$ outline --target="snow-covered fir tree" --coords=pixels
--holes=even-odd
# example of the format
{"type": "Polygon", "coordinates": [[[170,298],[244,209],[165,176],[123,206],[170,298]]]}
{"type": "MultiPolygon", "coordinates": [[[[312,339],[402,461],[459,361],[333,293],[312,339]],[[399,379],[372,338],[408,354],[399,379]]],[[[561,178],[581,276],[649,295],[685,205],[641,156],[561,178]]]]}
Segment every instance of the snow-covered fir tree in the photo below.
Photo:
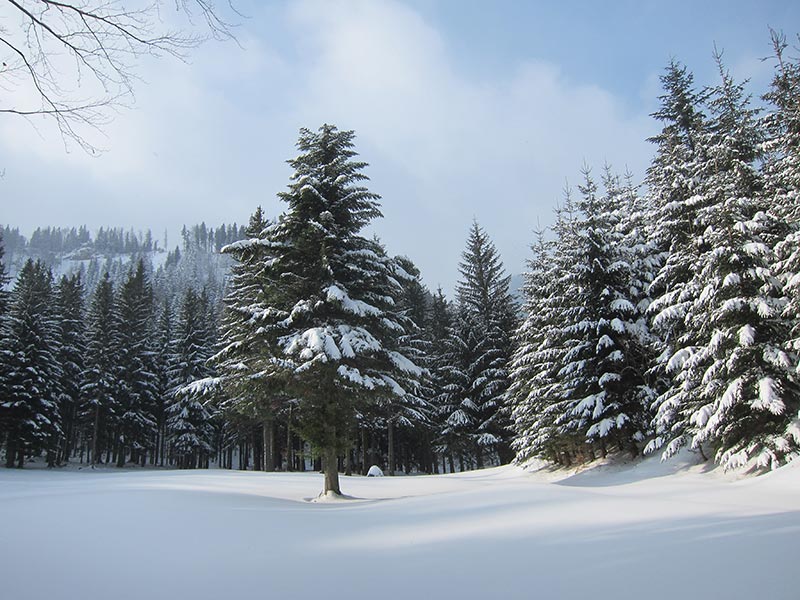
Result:
{"type": "Polygon", "coordinates": [[[61,368],[58,362],[58,326],[53,310],[54,303],[51,272],[42,262],[29,259],[20,271],[10,297],[9,313],[2,323],[2,337],[0,341],[0,422],[6,441],[6,467],[23,466],[26,458],[46,452],[49,466],[55,465],[57,444],[61,431],[58,399],[61,368]]]}
{"type": "Polygon", "coordinates": [[[199,381],[193,385],[192,393],[202,394],[206,398],[217,397],[219,408],[234,430],[253,425],[261,427],[265,470],[270,471],[277,467],[274,448],[275,419],[287,414],[294,401],[269,385],[268,379],[263,376],[266,361],[270,355],[266,330],[254,325],[267,308],[269,295],[265,267],[269,264],[268,243],[265,237],[270,223],[259,205],[251,217],[245,231],[245,238],[222,248],[223,252],[233,257],[234,261],[224,301],[224,308],[220,328],[221,350],[211,359],[219,376],[199,381]]]}
{"type": "Polygon", "coordinates": [[[117,374],[120,350],[119,321],[113,285],[109,274],[105,273],[98,283],[93,293],[87,317],[87,342],[86,369],[83,376],[81,418],[86,438],[89,442],[89,461],[94,465],[102,463],[104,451],[110,461],[115,430],[120,412],[119,400],[120,394],[120,385],[117,374]]]}
{"type": "Polygon", "coordinates": [[[466,435],[469,440],[469,451],[480,469],[486,461],[505,463],[511,460],[508,418],[503,409],[509,382],[508,368],[511,354],[511,337],[516,326],[515,306],[509,291],[509,281],[495,246],[477,222],[473,222],[459,268],[461,276],[456,288],[458,316],[452,331],[450,380],[448,398],[443,404],[450,413],[444,417],[448,436],[466,427],[460,437],[466,435]]]}
{"type": "MultiPolygon", "coordinates": [[[[295,169],[288,191],[279,195],[288,205],[287,211],[257,239],[248,245],[265,247],[259,283],[265,289],[262,306],[244,307],[254,335],[264,334],[265,345],[257,350],[261,368],[255,374],[273,395],[298,399],[299,424],[306,438],[322,451],[325,475],[324,492],[340,493],[337,458],[344,448],[358,409],[386,398],[407,393],[397,381],[419,372],[419,367],[398,351],[398,340],[406,331],[393,315],[396,296],[402,291],[395,277],[395,263],[377,242],[358,234],[371,220],[381,215],[376,195],[363,186],[365,163],[354,160],[353,133],[326,124],[317,131],[301,130],[298,146],[301,155],[288,162],[295,169]]],[[[226,344],[240,344],[240,340],[222,340],[226,344]]],[[[226,346],[221,355],[235,349],[226,346]]]]}
{"type": "Polygon", "coordinates": [[[800,59],[790,57],[785,36],[773,31],[772,38],[775,55],[775,71],[769,91],[764,97],[771,105],[763,120],[763,126],[766,138],[762,146],[765,155],[763,168],[764,182],[763,196],[770,215],[784,225],[772,243],[776,259],[775,272],[780,281],[787,301],[782,315],[791,328],[785,347],[793,362],[796,372],[800,373],[800,270],[800,59]]]}
{"type": "Polygon", "coordinates": [[[649,307],[651,329],[658,337],[658,354],[650,373],[659,394],[654,403],[656,437],[647,444],[646,452],[662,448],[670,440],[664,455],[670,456],[684,444],[687,422],[686,414],[680,415],[683,395],[689,393],[675,377],[675,364],[672,360],[678,350],[692,345],[692,332],[685,327],[686,312],[700,294],[694,274],[700,255],[697,214],[704,199],[698,193],[698,172],[704,160],[702,140],[708,131],[707,119],[702,109],[706,94],[695,90],[692,74],[682,65],[672,60],[661,78],[664,93],[660,98],[661,106],[652,116],[663,123],[661,132],[649,140],[656,144],[656,155],[647,173],[647,180],[652,226],[649,235],[654,245],[654,261],[660,266],[648,291],[652,301],[649,307]]]}
{"type": "Polygon", "coordinates": [[[420,280],[420,272],[408,257],[395,257],[392,275],[400,286],[391,315],[404,329],[404,333],[397,338],[394,349],[421,368],[406,372],[400,371],[394,378],[406,393],[388,395],[380,411],[385,419],[387,430],[387,473],[393,476],[398,465],[395,456],[396,444],[395,435],[398,429],[408,437],[413,437],[421,460],[430,461],[422,456],[430,453],[430,440],[427,434],[432,408],[430,401],[432,392],[428,383],[428,374],[421,369],[426,366],[428,347],[422,328],[426,321],[427,303],[427,292],[420,280]]]}
{"type": "Polygon", "coordinates": [[[611,197],[600,198],[595,184],[588,171],[584,171],[584,183],[580,186],[581,198],[577,206],[580,215],[574,227],[572,267],[562,275],[562,286],[570,292],[566,311],[556,333],[563,355],[557,384],[552,393],[568,402],[572,406],[568,415],[561,418],[563,426],[581,435],[605,453],[607,442],[611,440],[634,455],[638,454],[637,442],[643,439],[643,408],[637,391],[643,382],[643,373],[632,366],[631,355],[637,353],[631,329],[635,316],[635,307],[630,298],[630,276],[626,253],[611,197]]]}
{"type": "Polygon", "coordinates": [[[555,461],[559,458],[557,453],[547,451],[553,447],[548,425],[544,418],[550,397],[547,391],[553,381],[552,343],[553,339],[549,330],[555,325],[549,301],[553,291],[551,284],[552,255],[554,242],[546,239],[544,230],[540,229],[535,232],[536,238],[531,248],[533,255],[527,262],[522,291],[524,299],[522,309],[524,317],[514,335],[514,351],[510,367],[511,384],[508,391],[507,402],[515,435],[513,447],[517,454],[517,461],[523,462],[539,454],[555,461]]]}
{"type": "Polygon", "coordinates": [[[62,420],[63,437],[58,449],[58,463],[67,462],[78,442],[77,435],[79,428],[79,412],[85,367],[86,351],[86,328],[84,300],[85,291],[80,274],[76,273],[69,276],[63,275],[57,287],[57,317],[59,325],[59,344],[58,361],[61,367],[61,379],[59,383],[59,410],[62,420]]]}
{"type": "Polygon", "coordinates": [[[175,318],[171,297],[167,297],[162,301],[158,315],[158,319],[153,341],[156,371],[156,401],[154,409],[154,416],[156,423],[156,433],[152,457],[153,463],[161,465],[165,464],[167,453],[167,409],[173,399],[173,387],[171,374],[176,361],[175,350],[175,318]]]}
{"type": "Polygon", "coordinates": [[[450,367],[449,355],[450,353],[449,340],[454,317],[452,308],[440,287],[432,297],[429,314],[426,324],[425,331],[428,344],[427,361],[426,366],[430,375],[430,392],[434,442],[434,454],[440,456],[442,461],[442,472],[446,472],[446,461],[449,461],[450,472],[455,471],[453,449],[445,421],[453,411],[447,408],[447,397],[445,393],[445,387],[448,383],[448,371],[450,367]]]}
{"type": "Polygon", "coordinates": [[[204,465],[212,449],[213,428],[211,424],[211,415],[199,396],[188,391],[182,391],[187,384],[209,377],[213,374],[206,364],[212,353],[208,331],[207,299],[203,298],[190,288],[183,297],[175,330],[174,351],[170,373],[172,388],[170,394],[173,399],[167,410],[167,428],[172,454],[180,468],[193,468],[204,465]]]}
{"type": "Polygon", "coordinates": [[[152,342],[153,298],[148,274],[145,270],[144,262],[140,260],[131,270],[119,290],[119,362],[117,366],[120,381],[118,434],[116,442],[117,465],[122,466],[129,460],[135,463],[142,461],[147,450],[151,448],[157,427],[154,413],[157,405],[157,375],[154,363],[155,354],[152,342]]]}
{"type": "Polygon", "coordinates": [[[478,453],[476,432],[479,426],[478,415],[479,407],[475,400],[473,389],[475,374],[473,366],[477,364],[479,357],[476,350],[480,343],[481,330],[470,314],[457,311],[445,339],[439,376],[440,395],[436,403],[439,410],[440,434],[440,442],[444,451],[451,463],[451,472],[454,458],[458,458],[459,470],[472,469],[473,459],[478,453]]]}
{"type": "Polygon", "coordinates": [[[700,291],[684,313],[686,331],[669,362],[680,388],[659,411],[660,424],[684,419],[683,434],[671,438],[666,448],[667,455],[685,443],[700,451],[705,443],[716,450],[716,460],[726,468],[748,466],[773,469],[795,453],[800,445],[800,431],[797,427],[798,389],[789,358],[782,348],[790,325],[782,317],[785,300],[773,269],[775,261],[768,241],[779,227],[776,221],[764,212],[759,196],[763,184],[755,166],[760,141],[755,109],[750,108],[743,84],[736,84],[717,56],[722,83],[712,89],[707,103],[711,119],[708,133],[701,138],[705,158],[699,171],[698,208],[695,220],[699,258],[691,288],[700,291]]]}
{"type": "Polygon", "coordinates": [[[534,456],[541,456],[553,461],[569,465],[576,459],[584,445],[584,440],[572,423],[574,403],[571,397],[565,395],[560,387],[562,379],[560,371],[566,360],[567,345],[563,325],[573,317],[574,308],[572,303],[576,295],[573,272],[578,254],[577,233],[578,212],[572,197],[571,189],[566,187],[563,202],[556,212],[556,221],[552,229],[556,239],[548,243],[542,238],[535,250],[524,290],[526,317],[516,334],[517,350],[513,358],[512,373],[517,377],[509,391],[509,402],[517,436],[514,444],[519,461],[534,456]]]}

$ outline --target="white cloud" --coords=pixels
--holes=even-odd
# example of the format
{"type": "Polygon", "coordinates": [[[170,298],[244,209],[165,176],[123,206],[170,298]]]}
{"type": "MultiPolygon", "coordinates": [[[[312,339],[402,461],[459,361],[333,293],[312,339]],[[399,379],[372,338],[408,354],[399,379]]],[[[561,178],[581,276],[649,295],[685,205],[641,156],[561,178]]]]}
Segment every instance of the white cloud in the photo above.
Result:
{"type": "Polygon", "coordinates": [[[373,176],[373,188],[384,195],[387,220],[377,227],[392,250],[406,252],[419,263],[429,284],[451,287],[457,275],[456,267],[470,220],[475,216],[487,229],[504,255],[509,272],[521,271],[537,216],[543,223],[549,222],[566,176],[575,176],[584,160],[599,168],[607,159],[621,170],[627,165],[641,172],[650,153],[644,140],[652,126],[646,115],[624,115],[621,103],[603,89],[569,82],[554,65],[533,61],[522,63],[510,80],[473,81],[457,73],[443,38],[408,7],[391,1],[361,1],[334,3],[311,0],[293,4],[291,22],[298,36],[307,41],[306,50],[311,59],[297,111],[309,126],[327,121],[357,130],[359,147],[372,165],[382,165],[373,176]]]}
{"type": "MultiPolygon", "coordinates": [[[[95,159],[76,152],[66,155],[57,137],[38,140],[22,123],[1,126],[0,149],[29,158],[31,172],[43,169],[70,170],[82,206],[112,202],[120,224],[160,229],[195,222],[242,221],[260,203],[272,214],[281,208],[274,195],[285,187],[289,173],[284,161],[292,155],[298,127],[315,128],[327,121],[357,132],[357,149],[370,165],[371,188],[384,196],[384,219],[374,227],[392,252],[407,254],[418,263],[428,284],[452,289],[470,221],[475,216],[493,238],[510,273],[522,270],[536,222],[549,223],[566,176],[574,180],[583,161],[600,168],[606,159],[621,170],[628,165],[640,176],[651,151],[644,140],[654,127],[647,116],[626,113],[622,102],[603,89],[573,81],[555,65],[529,59],[510,69],[511,76],[478,79],[458,70],[445,37],[408,6],[389,0],[358,0],[339,2],[307,0],[288,3],[285,14],[270,10],[265,24],[257,13],[240,34],[244,51],[231,44],[203,46],[188,65],[162,59],[143,64],[146,86],[139,86],[136,109],[123,112],[107,130],[109,153],[95,159]]],[[[90,210],[74,216],[93,225],[90,210]]],[[[41,191],[39,203],[60,202],[41,191]]],[[[7,217],[11,223],[26,209],[19,207],[7,217]]],[[[32,222],[41,223],[40,214],[26,216],[32,222]]]]}

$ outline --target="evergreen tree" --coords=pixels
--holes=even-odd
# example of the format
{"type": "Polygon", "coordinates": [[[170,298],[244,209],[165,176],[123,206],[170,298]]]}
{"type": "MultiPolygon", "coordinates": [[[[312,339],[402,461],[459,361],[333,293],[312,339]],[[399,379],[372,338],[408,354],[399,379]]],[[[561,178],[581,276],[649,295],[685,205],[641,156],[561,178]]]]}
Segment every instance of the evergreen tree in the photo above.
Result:
{"type": "Polygon", "coordinates": [[[453,325],[453,312],[440,287],[432,297],[429,315],[425,329],[429,347],[427,365],[430,375],[432,414],[433,425],[435,430],[435,451],[442,455],[442,461],[449,457],[450,463],[450,472],[454,470],[452,449],[447,429],[447,420],[452,411],[448,406],[445,390],[448,381],[449,357],[449,338],[451,329],[453,325]]]}
{"type": "Polygon", "coordinates": [[[163,465],[166,458],[167,418],[167,408],[173,400],[173,380],[171,374],[177,361],[175,354],[175,347],[174,318],[171,300],[168,295],[164,300],[159,316],[157,330],[155,336],[155,360],[157,380],[156,379],[157,393],[154,414],[157,429],[154,448],[153,463],[163,465]]]}
{"type": "Polygon", "coordinates": [[[686,443],[699,450],[705,442],[717,449],[716,459],[726,468],[749,465],[774,468],[799,449],[794,420],[798,407],[798,386],[783,347],[789,325],[781,316],[785,302],[773,268],[774,260],[767,240],[779,229],[776,221],[763,212],[759,197],[762,185],[755,166],[760,142],[755,110],[750,108],[743,84],[736,84],[717,57],[722,83],[711,90],[708,105],[712,118],[708,132],[702,139],[706,161],[702,164],[695,225],[699,233],[699,258],[692,288],[700,291],[685,312],[686,333],[670,362],[680,386],[667,405],[658,407],[661,423],[683,420],[682,433],[671,438],[665,450],[667,455],[686,443]]]}
{"type": "Polygon", "coordinates": [[[116,453],[118,466],[123,466],[129,456],[133,462],[143,461],[146,452],[150,447],[157,428],[155,413],[157,405],[157,375],[154,362],[155,356],[152,333],[153,299],[148,275],[145,271],[144,262],[140,259],[135,268],[130,271],[119,292],[119,333],[120,345],[119,364],[120,392],[118,400],[120,408],[116,453]]]}
{"type": "Polygon", "coordinates": [[[445,339],[439,376],[441,392],[437,402],[439,407],[441,424],[441,443],[451,462],[451,472],[453,456],[458,458],[460,470],[472,468],[472,458],[482,454],[483,449],[479,447],[479,428],[481,424],[481,407],[476,396],[480,389],[476,389],[477,369],[481,357],[479,353],[483,331],[476,319],[466,311],[457,311],[445,339]]]}
{"type": "Polygon", "coordinates": [[[580,291],[573,286],[577,280],[575,272],[579,262],[580,250],[578,231],[578,212],[572,197],[571,189],[566,187],[563,203],[556,212],[556,221],[553,228],[556,238],[551,244],[542,239],[537,247],[525,287],[527,318],[517,333],[518,349],[512,368],[519,378],[510,390],[509,400],[517,434],[515,445],[520,461],[532,456],[541,456],[569,466],[577,456],[583,454],[585,438],[575,425],[573,415],[575,402],[562,385],[565,376],[560,372],[567,361],[567,352],[570,346],[567,326],[573,322],[581,307],[575,303],[580,291]]]}
{"type": "Polygon", "coordinates": [[[625,217],[621,204],[622,197],[615,178],[606,174],[606,195],[600,197],[590,173],[585,169],[583,185],[579,187],[583,197],[578,205],[583,218],[577,222],[578,251],[575,262],[575,319],[568,324],[569,344],[562,370],[567,395],[577,401],[572,413],[578,418],[577,428],[584,431],[588,441],[598,443],[602,452],[606,452],[606,441],[610,439],[635,456],[639,453],[638,443],[646,436],[645,406],[641,402],[645,368],[637,324],[636,297],[632,295],[631,250],[626,247],[620,221],[625,217]]]}
{"type": "Polygon", "coordinates": [[[762,122],[767,137],[762,147],[765,154],[763,167],[764,185],[763,197],[768,208],[768,214],[784,225],[783,229],[770,241],[776,257],[775,273],[780,282],[787,301],[782,315],[791,328],[784,347],[794,364],[796,371],[800,372],[800,282],[800,60],[788,57],[786,37],[773,30],[772,38],[776,61],[775,72],[769,92],[763,97],[772,105],[762,122]]]}
{"type": "Polygon", "coordinates": [[[174,400],[167,410],[167,424],[173,455],[177,458],[180,468],[192,468],[203,465],[203,458],[212,452],[211,440],[214,433],[210,423],[211,415],[195,394],[180,391],[188,384],[211,375],[206,363],[211,354],[208,337],[206,307],[194,290],[190,289],[185,294],[182,301],[176,331],[175,346],[175,359],[170,374],[172,379],[174,400]]]}
{"type": "Polygon", "coordinates": [[[300,155],[289,163],[295,171],[288,191],[280,195],[289,208],[255,245],[265,245],[267,260],[263,263],[264,309],[258,311],[254,334],[264,333],[267,351],[260,357],[264,365],[263,378],[274,393],[299,400],[299,424],[306,438],[323,451],[326,492],[340,493],[336,456],[345,448],[357,409],[389,397],[406,393],[397,380],[420,369],[394,348],[405,329],[391,314],[400,287],[393,275],[394,265],[377,242],[358,235],[362,228],[379,215],[378,197],[362,185],[364,163],[354,160],[353,133],[325,125],[316,132],[302,129],[298,143],[300,155]]]}
{"type": "Polygon", "coordinates": [[[469,396],[474,406],[472,417],[474,429],[472,433],[476,461],[479,468],[484,465],[484,452],[496,453],[501,464],[510,460],[508,418],[502,408],[509,383],[508,368],[512,350],[511,338],[515,329],[515,307],[509,291],[509,282],[494,244],[476,222],[473,222],[459,268],[461,277],[456,289],[459,312],[463,313],[460,343],[470,344],[469,353],[473,355],[471,364],[463,365],[469,373],[469,396]]]}
{"type": "Polygon", "coordinates": [[[533,255],[528,261],[522,291],[524,300],[522,310],[525,317],[516,330],[514,337],[514,351],[510,368],[511,383],[508,393],[508,405],[515,434],[513,447],[517,454],[517,461],[522,462],[539,455],[557,461],[559,456],[555,451],[548,424],[544,419],[551,395],[547,392],[553,384],[552,340],[551,331],[556,324],[550,300],[553,293],[552,274],[554,242],[546,240],[544,229],[535,231],[536,239],[531,248],[533,255]]]}
{"type": "Polygon", "coordinates": [[[699,262],[701,230],[697,215],[702,208],[703,197],[699,193],[699,171],[705,161],[703,140],[708,132],[708,119],[701,109],[707,94],[695,91],[692,76],[684,66],[672,61],[661,78],[664,94],[660,97],[661,107],[653,116],[664,124],[661,133],[650,140],[656,144],[656,156],[647,174],[653,225],[649,235],[654,244],[654,262],[660,266],[648,291],[652,301],[649,307],[651,329],[658,337],[659,352],[651,373],[659,394],[653,406],[657,413],[654,425],[657,435],[647,446],[646,451],[652,451],[663,447],[667,440],[673,440],[672,445],[665,448],[665,456],[673,454],[685,441],[686,417],[679,414],[683,395],[689,393],[674,376],[676,364],[672,360],[678,350],[693,345],[692,333],[685,328],[685,315],[700,293],[694,273],[699,262]]]}
{"type": "Polygon", "coordinates": [[[222,251],[235,259],[225,297],[220,333],[222,348],[211,360],[220,376],[204,379],[192,385],[192,393],[220,398],[219,406],[223,415],[237,423],[258,424],[261,429],[265,455],[264,470],[275,469],[274,434],[275,417],[291,404],[291,399],[275,389],[263,375],[265,362],[270,354],[266,331],[258,325],[268,310],[271,294],[265,269],[269,262],[267,229],[270,223],[259,206],[250,219],[243,239],[223,247],[222,251]]]}
{"type": "Polygon", "coordinates": [[[8,317],[2,323],[2,338],[0,342],[0,378],[2,389],[0,408],[0,423],[6,437],[6,467],[23,466],[26,457],[35,456],[46,450],[48,465],[53,466],[56,461],[55,447],[61,433],[57,383],[61,375],[61,369],[58,363],[58,332],[53,313],[52,274],[43,262],[29,259],[20,272],[11,295],[8,317]]]}
{"type": "Polygon", "coordinates": [[[431,391],[428,384],[427,374],[422,371],[427,359],[427,344],[421,327],[425,322],[427,304],[426,291],[419,279],[420,272],[409,258],[396,256],[391,274],[399,283],[401,289],[394,300],[394,309],[386,309],[392,313],[392,318],[402,325],[404,332],[398,336],[393,349],[407,358],[420,368],[398,373],[396,380],[406,393],[388,395],[383,407],[388,435],[388,473],[393,476],[397,466],[395,456],[395,432],[398,428],[408,434],[412,431],[416,431],[417,450],[424,453],[430,452],[426,431],[431,410],[430,397],[431,391]]]}
{"type": "Polygon", "coordinates": [[[76,273],[70,276],[62,276],[57,291],[58,318],[60,326],[58,359],[62,370],[59,385],[59,409],[62,417],[64,438],[59,448],[59,463],[68,461],[75,446],[78,427],[78,418],[85,367],[86,345],[84,305],[84,289],[80,274],[76,273]]]}
{"type": "Polygon", "coordinates": [[[119,367],[121,339],[119,333],[119,315],[116,307],[114,291],[110,276],[107,271],[97,284],[93,295],[88,314],[86,370],[83,378],[81,415],[87,438],[91,443],[90,460],[93,465],[101,464],[103,451],[110,452],[113,439],[113,432],[116,427],[120,413],[120,383],[117,375],[119,367]]]}

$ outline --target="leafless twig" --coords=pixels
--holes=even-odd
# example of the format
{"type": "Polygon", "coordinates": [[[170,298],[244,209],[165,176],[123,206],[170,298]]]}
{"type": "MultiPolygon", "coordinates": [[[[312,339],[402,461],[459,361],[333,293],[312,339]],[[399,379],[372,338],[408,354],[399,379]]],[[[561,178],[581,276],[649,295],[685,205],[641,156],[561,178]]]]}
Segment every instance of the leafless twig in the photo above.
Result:
{"type": "MultiPolygon", "coordinates": [[[[99,149],[85,137],[86,128],[100,129],[110,120],[112,112],[133,97],[134,84],[138,79],[136,61],[143,56],[171,56],[184,60],[187,51],[208,39],[234,40],[232,24],[224,19],[210,0],[131,0],[125,2],[119,0],[0,0],[0,113],[30,118],[38,115],[55,121],[66,144],[72,141],[88,153],[95,153],[99,149]],[[168,4],[191,23],[187,30],[166,27],[161,14],[168,4]]],[[[240,14],[228,3],[226,7],[234,15],[240,14]]]]}

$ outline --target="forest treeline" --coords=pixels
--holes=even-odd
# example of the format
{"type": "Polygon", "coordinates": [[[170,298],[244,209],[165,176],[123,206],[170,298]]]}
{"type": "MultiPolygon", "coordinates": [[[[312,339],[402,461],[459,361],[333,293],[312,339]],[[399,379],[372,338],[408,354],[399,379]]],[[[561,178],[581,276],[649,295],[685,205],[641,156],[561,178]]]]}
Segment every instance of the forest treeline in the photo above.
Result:
{"type": "MultiPolygon", "coordinates": [[[[508,277],[492,240],[476,221],[469,230],[453,299],[427,289],[411,259],[390,255],[380,242],[361,233],[380,213],[379,197],[366,187],[365,163],[356,159],[353,133],[329,125],[301,132],[282,215],[253,214],[247,226],[197,227],[183,232],[183,247],[154,262],[159,249],[152,237],[105,229],[105,244],[128,257],[67,269],[56,279],[51,262],[32,251],[2,298],[0,438],[8,467],[40,455],[50,466],[68,462],[301,470],[324,468],[327,491],[339,492],[337,472],[365,472],[372,463],[407,472],[449,472],[539,457],[567,466],[618,451],[634,456],[657,451],[667,458],[685,447],[728,468],[771,469],[792,459],[800,449],[798,355],[800,348],[800,65],[794,49],[774,33],[774,79],[756,103],[716,56],[720,80],[714,85],[698,89],[688,68],[673,60],[663,73],[654,159],[641,186],[607,166],[597,175],[585,166],[576,189],[566,189],[552,228],[535,234],[521,302],[510,293],[508,277]]],[[[76,253],[91,243],[86,230],[41,229],[27,245],[53,253],[76,253]]],[[[21,253],[19,231],[4,228],[5,245],[21,253]]]]}

